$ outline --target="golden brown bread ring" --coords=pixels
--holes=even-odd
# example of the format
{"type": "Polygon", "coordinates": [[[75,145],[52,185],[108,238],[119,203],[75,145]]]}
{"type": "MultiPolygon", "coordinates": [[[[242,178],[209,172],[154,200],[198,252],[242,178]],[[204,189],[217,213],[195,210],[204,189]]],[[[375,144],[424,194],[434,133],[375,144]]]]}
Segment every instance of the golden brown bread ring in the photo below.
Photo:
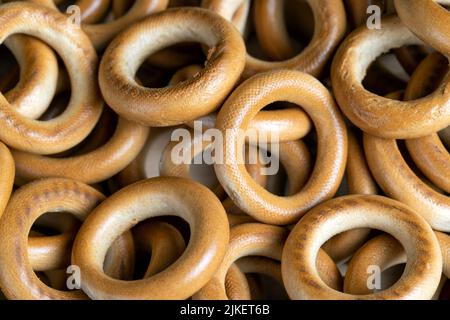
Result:
{"type": "Polygon", "coordinates": [[[358,129],[348,130],[348,157],[346,171],[349,194],[377,194],[378,188],[376,183],[373,178],[367,163],[362,142],[362,136],[358,129]]]}
{"type": "MultiPolygon", "coordinates": [[[[312,123],[309,117],[302,109],[296,107],[277,110],[263,110],[257,113],[253,119],[249,122],[249,130],[254,130],[259,134],[263,136],[269,136],[273,134],[279,137],[280,142],[292,141],[304,138],[312,129],[312,123]]],[[[213,113],[195,120],[201,121],[203,128],[207,129],[215,127],[217,117],[217,113],[213,113]]],[[[195,123],[192,121],[186,124],[193,129],[195,123]]]]}
{"type": "MultiPolygon", "coordinates": [[[[433,134],[425,137],[414,139],[406,140],[406,146],[414,162],[425,176],[438,187],[450,194],[450,155],[440,139],[437,133],[433,134]]],[[[420,98],[426,95],[437,87],[449,70],[448,65],[448,60],[439,53],[435,52],[424,59],[412,75],[404,94],[404,99],[408,100],[420,98]]]]}
{"type": "Polygon", "coordinates": [[[10,299],[87,299],[82,291],[61,292],[48,287],[39,280],[34,272],[27,256],[28,246],[28,233],[34,221],[42,214],[53,211],[62,211],[69,212],[79,219],[84,220],[94,207],[104,199],[103,195],[91,187],[80,182],[64,179],[47,179],[31,183],[17,190],[12,197],[4,214],[0,226],[0,263],[3,267],[0,277],[0,285],[5,296],[10,299]]]}
{"type": "Polygon", "coordinates": [[[34,119],[38,118],[43,114],[50,104],[56,89],[58,74],[58,65],[56,57],[52,49],[42,42],[32,37],[17,34],[7,38],[4,43],[11,51],[14,55],[20,67],[20,76],[19,81],[16,86],[4,94],[6,99],[17,112],[25,117],[34,119]]]}
{"type": "MultiPolygon", "coordinates": [[[[258,73],[276,69],[292,69],[302,71],[310,74],[314,76],[319,76],[332,54],[338,44],[345,34],[346,24],[345,9],[342,0],[307,0],[314,14],[315,26],[316,26],[313,37],[310,43],[301,53],[294,57],[285,61],[273,62],[265,61],[257,59],[247,54],[246,65],[242,78],[246,79],[258,73]]],[[[227,12],[233,12],[232,7],[236,8],[237,4],[242,3],[243,0],[228,1],[222,0],[211,0],[207,7],[222,15],[229,20],[231,20],[227,12]]]]}
{"type": "MultiPolygon", "coordinates": [[[[366,24],[369,16],[367,12],[368,6],[373,5],[379,6],[383,14],[394,9],[389,7],[394,5],[384,0],[346,0],[348,10],[354,25],[358,27],[366,24]]],[[[394,49],[394,53],[403,68],[408,74],[412,74],[420,62],[429,52],[427,52],[427,48],[423,46],[417,46],[413,47],[405,47],[394,49]]]]}
{"type": "Polygon", "coordinates": [[[265,275],[277,281],[284,290],[284,285],[282,281],[280,265],[279,261],[272,259],[259,256],[249,256],[240,259],[230,267],[226,275],[225,282],[226,295],[231,300],[248,300],[258,298],[265,293],[259,288],[250,285],[253,283],[251,282],[252,278],[247,278],[256,275],[265,275]],[[260,292],[255,292],[256,289],[260,292]]]}
{"type": "Polygon", "coordinates": [[[446,232],[450,231],[450,198],[434,190],[418,178],[405,161],[400,151],[396,140],[378,138],[364,133],[364,147],[368,164],[373,176],[379,185],[388,196],[400,201],[411,207],[415,211],[427,220],[433,229],[446,232]]]}
{"type": "Polygon", "coordinates": [[[196,64],[192,64],[185,67],[179,69],[174,73],[169,82],[169,85],[175,85],[182,82],[189,80],[196,77],[201,71],[204,68],[200,65],[196,64]]]}
{"type": "Polygon", "coordinates": [[[150,277],[164,270],[177,260],[183,253],[186,247],[184,239],[178,230],[170,224],[159,221],[152,221],[139,225],[132,231],[135,238],[136,246],[142,250],[151,252],[151,258],[145,273],[144,278],[150,277]]]}
{"type": "Polygon", "coordinates": [[[109,276],[116,279],[125,280],[132,280],[133,278],[135,263],[135,248],[133,236],[130,231],[126,231],[114,240],[107,252],[105,258],[104,262],[103,267],[104,272],[109,276]]]}
{"type": "Polygon", "coordinates": [[[296,71],[280,70],[257,75],[241,84],[229,97],[218,114],[216,126],[222,133],[224,137],[224,164],[215,164],[215,170],[217,177],[229,196],[239,208],[259,221],[272,224],[287,224],[296,222],[306,211],[321,202],[332,197],[336,192],[343,177],[347,154],[347,136],[344,122],[329,92],[319,81],[307,74],[296,71]],[[311,118],[318,133],[318,154],[314,169],[308,182],[300,192],[288,197],[281,197],[271,193],[260,186],[251,179],[243,166],[239,165],[237,140],[242,130],[246,130],[249,122],[264,106],[276,101],[286,101],[302,106],[311,118]]]}
{"type": "Polygon", "coordinates": [[[80,29],[69,22],[65,16],[50,9],[27,2],[5,4],[0,7],[0,22],[2,26],[0,33],[0,42],[10,35],[18,33],[23,33],[40,38],[48,43],[61,56],[67,67],[71,78],[73,91],[69,105],[63,114],[52,120],[43,122],[26,118],[13,109],[2,94],[0,96],[0,118],[2,122],[0,133],[0,139],[15,149],[42,154],[50,154],[66,150],[74,146],[84,139],[94,127],[100,116],[103,105],[96,81],[97,56],[89,40],[80,29]]]}
{"type": "Polygon", "coordinates": [[[450,125],[450,96],[448,88],[450,84],[450,74],[446,77],[440,88],[430,95],[421,99],[410,101],[396,101],[368,92],[361,84],[368,66],[381,54],[393,48],[414,44],[421,44],[421,41],[406,28],[396,16],[382,19],[383,30],[372,30],[362,27],[353,32],[341,45],[334,59],[332,69],[332,83],[334,93],[341,109],[352,122],[366,133],[385,138],[407,139],[421,137],[438,131],[450,125]]]}
{"type": "Polygon", "coordinates": [[[372,195],[353,195],[333,199],[314,208],[304,216],[291,232],[283,249],[282,264],[282,274],[287,292],[291,299],[430,299],[438,287],[442,271],[442,257],[437,239],[427,222],[417,214],[406,206],[394,200],[384,197],[372,195]],[[315,264],[318,250],[327,239],[336,234],[350,229],[367,227],[382,230],[391,234],[397,238],[405,248],[408,259],[404,274],[397,283],[387,290],[369,295],[357,296],[347,294],[330,289],[320,278],[317,273],[315,264]]]}
{"type": "MultiPolygon", "coordinates": [[[[126,14],[115,20],[108,22],[96,24],[84,23],[81,26],[83,30],[89,38],[96,49],[100,51],[106,48],[112,39],[130,25],[151,14],[163,10],[167,7],[168,0],[137,0],[126,14]]],[[[55,0],[32,0],[32,1],[53,9],[54,10],[58,10],[53,1],[55,0]]]]}
{"type": "Polygon", "coordinates": [[[194,300],[207,300],[216,299],[227,300],[225,285],[225,277],[231,265],[240,258],[247,256],[262,256],[273,259],[280,260],[283,245],[288,233],[287,229],[281,227],[266,225],[258,223],[248,223],[232,227],[230,235],[230,240],[226,254],[219,268],[211,280],[200,289],[193,297],[194,300]]]}
{"type": "Polygon", "coordinates": [[[231,265],[227,272],[225,277],[224,284],[226,295],[230,300],[251,300],[252,297],[249,282],[245,273],[240,270],[236,263],[231,265]]]}
{"type": "Polygon", "coordinates": [[[388,234],[383,234],[370,240],[361,247],[352,257],[348,265],[344,280],[344,292],[355,295],[361,295],[373,293],[372,290],[369,289],[367,285],[367,278],[372,274],[368,272],[370,266],[378,266],[381,272],[399,264],[405,263],[407,258],[402,246],[395,238],[388,234]]]}
{"type": "Polygon", "coordinates": [[[294,195],[302,189],[307,182],[313,169],[313,160],[310,152],[306,144],[301,139],[296,141],[290,141],[279,144],[279,160],[286,172],[287,180],[287,195],[294,195]]]}
{"type": "Polygon", "coordinates": [[[438,4],[444,4],[449,5],[450,1],[446,0],[395,0],[394,2],[398,15],[403,23],[420,39],[445,55],[450,55],[450,47],[448,43],[450,19],[450,15],[446,9],[446,8],[438,4]]]}
{"type": "MultiPolygon", "coordinates": [[[[286,173],[287,181],[282,181],[280,186],[282,192],[288,195],[293,195],[300,191],[302,187],[306,184],[312,170],[313,164],[310,152],[304,142],[300,140],[285,142],[279,144],[279,159],[273,159],[273,161],[279,161],[283,167],[286,173]]],[[[246,164],[246,169],[253,180],[263,188],[268,189],[269,176],[261,172],[262,165],[258,156],[258,164],[246,164]]],[[[232,199],[228,197],[222,203],[227,213],[240,214],[246,215],[240,208],[236,206],[232,199]]]]}
{"type": "Polygon", "coordinates": [[[284,16],[285,0],[261,0],[254,3],[253,12],[254,17],[255,31],[258,38],[258,41],[263,51],[271,58],[276,61],[285,60],[291,58],[296,53],[292,45],[289,33],[286,27],[284,16]]]}
{"type": "MultiPolygon", "coordinates": [[[[230,240],[227,252],[217,272],[211,280],[199,291],[193,297],[194,300],[228,299],[226,292],[225,283],[226,275],[230,267],[234,262],[239,263],[237,259],[250,256],[260,256],[280,261],[284,243],[288,234],[288,230],[282,227],[275,226],[258,223],[248,223],[235,226],[231,229],[230,240]]],[[[317,260],[317,264],[321,274],[326,279],[325,281],[334,287],[340,288],[342,281],[339,271],[333,261],[322,251],[317,260]]]]}
{"type": "Polygon", "coordinates": [[[1,217],[7,205],[11,195],[13,189],[15,172],[15,166],[14,161],[9,149],[0,141],[0,217],[1,217]]]}
{"type": "Polygon", "coordinates": [[[170,126],[193,120],[210,113],[218,108],[234,86],[244,67],[245,46],[239,34],[233,26],[224,19],[213,13],[203,9],[193,8],[175,8],[153,15],[135,24],[115,38],[104,54],[101,62],[99,76],[101,90],[107,102],[118,114],[129,120],[149,126],[170,126]],[[145,57],[168,45],[174,44],[181,41],[199,41],[211,48],[209,53],[205,68],[194,78],[174,86],[162,88],[145,88],[137,84],[134,79],[135,73],[145,57]],[[174,20],[180,21],[175,26],[174,20]],[[125,65],[122,61],[129,61],[125,65]],[[132,61],[128,58],[133,55],[132,61]]]}
{"type": "Polygon", "coordinates": [[[100,182],[106,180],[124,169],[139,153],[145,144],[149,131],[149,129],[119,117],[118,123],[113,136],[108,141],[97,148],[86,153],[82,153],[62,158],[58,158],[47,156],[43,156],[16,150],[12,151],[15,162],[17,174],[21,181],[29,181],[41,178],[50,177],[57,177],[73,179],[89,184],[100,182]]]}
{"type": "Polygon", "coordinates": [[[72,263],[79,266],[83,275],[82,288],[92,299],[122,299],[126,298],[143,299],[186,299],[200,289],[214,274],[221,262],[226,250],[229,234],[229,228],[226,214],[218,199],[205,187],[191,180],[176,178],[155,178],[136,183],[121,190],[110,197],[94,210],[80,229],[75,240],[72,253],[72,263]],[[183,255],[173,264],[163,271],[149,278],[130,282],[119,281],[111,278],[103,273],[102,266],[106,251],[115,237],[129,229],[142,220],[152,217],[162,215],[177,215],[184,219],[190,224],[191,230],[190,241],[183,255]]]}
{"type": "MultiPolygon", "coordinates": [[[[344,281],[344,292],[357,295],[370,294],[371,292],[367,285],[367,278],[371,275],[367,271],[369,266],[378,266],[382,272],[393,266],[407,262],[407,258],[404,250],[401,244],[393,237],[387,234],[383,234],[372,239],[365,244],[358,251],[350,260],[344,281]]],[[[443,257],[443,272],[447,278],[450,276],[450,236],[436,231],[436,235],[443,257]]]]}
{"type": "MultiPolygon", "coordinates": [[[[348,154],[346,170],[346,175],[349,194],[378,194],[377,186],[371,174],[366,161],[363,148],[362,143],[358,141],[355,130],[350,129],[348,132],[348,154]]],[[[366,228],[355,229],[344,232],[337,235],[325,242],[322,248],[334,261],[341,261],[352,255],[365,241],[370,233],[370,229],[366,228]]]]}
{"type": "Polygon", "coordinates": [[[280,261],[260,256],[248,256],[240,259],[235,263],[241,271],[245,274],[259,274],[268,276],[275,280],[284,288],[281,272],[281,266],[280,261]]]}
{"type": "Polygon", "coordinates": [[[79,221],[71,216],[52,213],[52,216],[48,217],[45,215],[39,219],[38,224],[55,230],[60,233],[56,235],[46,236],[31,229],[28,239],[28,258],[31,266],[34,271],[43,271],[54,270],[64,268],[70,265],[70,254],[73,241],[80,225],[79,221]]]}

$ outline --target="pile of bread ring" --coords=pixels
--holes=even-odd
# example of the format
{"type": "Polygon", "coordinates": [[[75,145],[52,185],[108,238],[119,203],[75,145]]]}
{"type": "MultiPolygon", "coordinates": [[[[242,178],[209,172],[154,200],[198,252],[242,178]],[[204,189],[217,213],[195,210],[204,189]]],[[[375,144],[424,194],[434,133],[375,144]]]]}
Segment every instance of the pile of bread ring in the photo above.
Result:
{"type": "Polygon", "coordinates": [[[383,299],[435,299],[449,297],[450,253],[450,17],[449,0],[275,0],[0,0],[0,177],[0,290],[6,299],[383,299]],[[207,151],[207,142],[192,157],[192,164],[174,164],[172,133],[179,128],[192,132],[199,120],[203,130],[214,128],[224,134],[223,151],[229,161],[208,166],[194,165],[194,158],[207,151]],[[260,174],[266,163],[240,163],[241,149],[262,148],[240,139],[239,132],[248,128],[278,136],[280,171],[272,176],[260,174]]]}

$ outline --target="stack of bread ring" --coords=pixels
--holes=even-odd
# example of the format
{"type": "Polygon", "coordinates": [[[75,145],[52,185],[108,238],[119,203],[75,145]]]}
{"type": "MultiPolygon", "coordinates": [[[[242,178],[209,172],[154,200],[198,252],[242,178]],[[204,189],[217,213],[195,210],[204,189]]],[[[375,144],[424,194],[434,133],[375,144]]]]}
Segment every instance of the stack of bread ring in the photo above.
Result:
{"type": "Polygon", "coordinates": [[[450,123],[450,14],[446,0],[0,0],[0,269],[0,297],[7,299],[385,299],[448,299],[450,295],[450,123]],[[212,148],[203,136],[210,128],[221,134],[224,160],[205,165],[195,162],[212,148]],[[240,149],[273,156],[277,146],[280,167],[276,174],[263,174],[269,165],[260,159],[253,163],[240,153],[240,149]],[[179,164],[172,158],[179,144],[172,137],[180,130],[193,136],[186,147],[193,152],[186,163],[179,164]],[[251,129],[278,139],[265,148],[241,138],[241,131],[251,129]]]}

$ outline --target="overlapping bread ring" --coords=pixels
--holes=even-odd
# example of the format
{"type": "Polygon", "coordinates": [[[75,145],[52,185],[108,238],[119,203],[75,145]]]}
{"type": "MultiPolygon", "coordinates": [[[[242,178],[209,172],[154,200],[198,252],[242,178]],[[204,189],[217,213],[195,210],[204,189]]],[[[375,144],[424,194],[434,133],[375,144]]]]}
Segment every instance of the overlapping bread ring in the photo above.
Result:
{"type": "Polygon", "coordinates": [[[449,27],[450,23],[450,15],[446,9],[438,4],[449,5],[450,1],[446,0],[394,0],[395,7],[399,17],[406,26],[423,41],[445,55],[450,55],[450,47],[448,44],[448,35],[450,31],[449,27]],[[419,21],[427,23],[425,28],[422,23],[416,23],[419,21]]]}
{"type": "Polygon", "coordinates": [[[34,271],[44,271],[60,269],[70,265],[70,253],[72,244],[79,226],[78,221],[70,216],[60,215],[56,215],[44,222],[47,227],[51,227],[59,232],[57,235],[45,236],[31,230],[28,239],[28,258],[31,266],[34,271]]]}
{"type": "MultiPolygon", "coordinates": [[[[264,275],[269,277],[273,279],[282,287],[284,292],[284,285],[282,280],[281,271],[281,266],[280,261],[264,257],[258,256],[250,256],[239,259],[236,264],[241,271],[245,274],[255,274],[264,275]]],[[[342,282],[342,280],[339,273],[329,272],[327,271],[323,274],[334,276],[339,274],[339,279],[336,281],[330,280],[334,283],[338,283],[342,282]]],[[[326,261],[326,267],[334,268],[335,264],[326,260],[325,260],[328,256],[324,255],[324,261],[326,261]]],[[[252,288],[250,285],[250,292],[252,292],[252,288]]]]}
{"type": "Polygon", "coordinates": [[[218,108],[235,84],[243,69],[245,49],[243,42],[239,34],[230,23],[215,14],[203,9],[193,8],[175,8],[153,15],[135,24],[115,38],[104,54],[100,66],[99,79],[102,92],[106,101],[118,114],[129,120],[150,126],[170,126],[193,120],[210,113],[218,108]],[[163,47],[174,44],[181,41],[199,41],[210,47],[210,53],[204,69],[194,78],[174,86],[162,88],[145,88],[137,84],[133,77],[145,57],[163,47]],[[181,24],[174,25],[173,20],[178,20],[181,24]],[[129,60],[131,54],[133,59],[129,60]]]}
{"type": "MultiPolygon", "coordinates": [[[[54,226],[62,233],[57,235],[51,236],[37,235],[35,231],[28,238],[28,257],[30,265],[35,272],[42,271],[50,271],[63,270],[66,275],[65,268],[70,265],[71,253],[71,249],[74,239],[79,228],[77,221],[67,221],[69,217],[60,215],[59,219],[51,221],[53,225],[56,223],[61,225],[54,226]]],[[[105,273],[118,279],[131,279],[134,269],[134,246],[133,239],[130,232],[126,232],[116,239],[109,249],[106,256],[104,266],[105,273]]]]}
{"type": "MultiPolygon", "coordinates": [[[[364,244],[352,258],[348,266],[344,282],[344,292],[355,294],[368,294],[370,291],[367,286],[367,279],[370,274],[367,272],[369,265],[378,266],[382,272],[393,266],[407,262],[406,255],[402,246],[394,237],[385,234],[376,237],[364,244]]],[[[443,258],[443,274],[448,278],[450,274],[450,236],[436,231],[436,236],[440,246],[443,258]]]]}
{"type": "Polygon", "coordinates": [[[18,113],[26,117],[34,119],[39,118],[49,106],[57,85],[58,71],[58,65],[55,54],[47,45],[36,39],[28,36],[16,34],[9,37],[5,40],[5,44],[13,53],[20,67],[20,79],[16,86],[4,95],[6,99],[18,113]]]}
{"type": "MultiPolygon", "coordinates": [[[[163,10],[167,7],[168,0],[137,0],[127,13],[118,19],[108,22],[96,24],[84,23],[81,26],[83,30],[87,35],[96,49],[99,50],[103,50],[115,36],[131,24],[153,13],[163,10]]],[[[58,10],[54,3],[54,0],[31,0],[54,10],[58,10]]]]}
{"type": "Polygon", "coordinates": [[[231,230],[230,239],[227,253],[217,273],[202,289],[193,296],[193,300],[206,300],[217,299],[228,300],[227,287],[231,294],[235,296],[234,290],[230,290],[230,286],[242,287],[242,279],[237,279],[229,271],[235,261],[242,257],[254,255],[264,256],[279,260],[282,247],[287,235],[287,230],[283,228],[279,227],[253,223],[254,224],[244,224],[236,226],[231,230]]]}
{"type": "MultiPolygon", "coordinates": [[[[310,152],[304,142],[300,140],[292,141],[280,143],[278,146],[278,159],[273,159],[273,161],[279,161],[286,172],[287,182],[283,181],[280,186],[281,192],[286,193],[286,195],[293,195],[300,191],[307,181],[312,170],[313,164],[310,152]]],[[[259,156],[258,158],[258,163],[253,165],[251,164],[246,164],[246,169],[253,180],[263,188],[268,189],[269,185],[268,184],[269,176],[264,173],[262,165],[259,161],[259,156]]],[[[228,213],[245,214],[239,207],[238,208],[230,197],[221,202],[228,213]]]]}
{"type": "Polygon", "coordinates": [[[224,284],[226,295],[229,300],[251,300],[251,291],[249,282],[247,276],[240,269],[236,264],[232,264],[228,270],[225,277],[224,284]]]}
{"type": "Polygon", "coordinates": [[[341,109],[353,123],[367,133],[384,138],[406,139],[419,137],[434,133],[448,126],[450,122],[450,92],[448,88],[450,84],[450,75],[448,74],[439,88],[429,96],[421,99],[410,101],[397,101],[376,95],[363,88],[361,82],[370,63],[374,61],[379,55],[393,48],[414,44],[423,43],[411,33],[396,16],[382,19],[383,30],[370,30],[364,27],[359,28],[346,38],[335,56],[332,67],[332,79],[333,91],[341,109]]]}
{"type": "MultiPolygon", "coordinates": [[[[406,140],[406,146],[414,162],[425,176],[437,186],[448,193],[450,193],[450,154],[444,146],[437,133],[421,138],[406,140]]],[[[431,54],[421,63],[412,76],[405,91],[404,100],[409,100],[422,97],[429,93],[430,89],[437,87],[442,79],[448,71],[448,59],[436,52],[431,54]]]]}
{"type": "MultiPolygon", "coordinates": [[[[358,141],[355,130],[350,129],[348,132],[348,154],[346,170],[346,175],[349,194],[377,194],[377,186],[371,174],[366,161],[363,148],[362,143],[358,141]]],[[[370,229],[362,228],[347,231],[337,235],[325,242],[322,248],[334,261],[341,261],[351,256],[365,241],[370,233],[370,229]]]]}
{"type": "Polygon", "coordinates": [[[306,145],[301,139],[296,141],[290,141],[279,144],[279,160],[281,164],[286,172],[287,180],[287,195],[293,195],[300,191],[307,182],[313,168],[313,162],[311,154],[306,145]]]}
{"type": "Polygon", "coordinates": [[[254,13],[255,31],[258,37],[258,40],[264,52],[276,61],[285,60],[291,58],[295,53],[288,31],[285,24],[284,14],[285,0],[262,0],[254,2],[254,13]]]}
{"type": "Polygon", "coordinates": [[[0,34],[0,43],[8,36],[17,33],[23,33],[41,38],[52,46],[61,56],[69,72],[73,89],[70,103],[65,112],[56,118],[45,122],[25,118],[12,108],[3,95],[0,95],[0,120],[2,124],[0,131],[0,139],[10,146],[20,150],[42,154],[49,154],[63,151],[76,145],[86,137],[95,125],[101,113],[103,105],[95,79],[97,59],[96,54],[87,37],[78,29],[69,23],[64,15],[34,4],[21,2],[2,5],[0,9],[0,22],[2,26],[0,34]]]}
{"type": "MultiPolygon", "coordinates": [[[[280,142],[286,142],[300,139],[306,136],[312,129],[312,124],[307,114],[302,109],[294,107],[296,108],[290,108],[275,110],[263,110],[257,113],[249,124],[249,130],[254,130],[259,134],[266,136],[274,135],[278,137],[280,142]]],[[[213,113],[195,120],[200,121],[205,129],[214,128],[217,117],[217,113],[213,113]]],[[[186,124],[193,129],[195,123],[192,121],[186,124]]]]}
{"type": "MultiPolygon", "coordinates": [[[[355,26],[358,27],[367,24],[368,16],[367,10],[369,6],[374,5],[379,7],[384,14],[395,9],[389,7],[394,5],[393,4],[383,0],[348,0],[347,2],[351,17],[355,26]]],[[[394,53],[401,65],[408,74],[412,74],[415,69],[427,53],[427,49],[423,46],[416,46],[414,47],[403,47],[394,49],[394,53]]]]}
{"type": "Polygon", "coordinates": [[[46,177],[61,177],[73,179],[91,184],[106,180],[122,170],[138,155],[145,143],[149,132],[148,128],[119,117],[117,126],[113,136],[104,144],[89,152],[61,158],[57,158],[28,153],[17,150],[12,151],[15,162],[17,174],[21,181],[28,181],[46,177]]]}
{"type": "Polygon", "coordinates": [[[450,197],[437,192],[420,179],[407,164],[400,151],[396,140],[392,139],[382,139],[368,134],[364,134],[364,147],[367,161],[372,174],[378,184],[389,197],[396,199],[406,204],[426,219],[433,229],[446,232],[450,231],[450,197]]]}
{"type": "Polygon", "coordinates": [[[226,214],[218,199],[205,187],[193,181],[179,178],[155,178],[136,183],[121,190],[110,197],[94,210],[80,230],[75,240],[72,253],[72,262],[79,267],[84,276],[81,285],[84,292],[93,299],[152,299],[185,299],[191,296],[204,285],[216,271],[225,253],[229,234],[229,229],[226,214]],[[178,215],[184,219],[190,224],[191,232],[190,242],[182,256],[173,264],[163,271],[151,277],[145,279],[129,282],[118,281],[107,276],[103,273],[102,266],[105,254],[107,249],[116,237],[139,222],[147,218],[162,215],[178,215]]]}
{"type": "Polygon", "coordinates": [[[382,234],[370,240],[361,247],[352,257],[349,263],[344,280],[344,292],[355,295],[368,294],[372,292],[367,285],[367,277],[371,275],[368,271],[370,266],[376,266],[380,268],[380,272],[386,270],[393,266],[407,262],[406,254],[402,246],[395,238],[388,234],[382,234]]]}
{"type": "MultiPolygon", "coordinates": [[[[312,123],[306,113],[302,110],[298,108],[285,108],[287,109],[273,110],[262,110],[250,121],[249,129],[254,130],[260,134],[268,136],[270,134],[276,134],[281,142],[297,140],[302,138],[309,133],[312,127],[312,123]]],[[[177,71],[170,80],[170,84],[176,84],[193,78],[203,67],[196,65],[191,65],[177,71]]],[[[199,121],[205,129],[213,128],[215,125],[217,114],[213,113],[208,115],[187,123],[189,127],[194,128],[195,121],[199,121]]]]}
{"type": "Polygon", "coordinates": [[[222,133],[224,137],[224,163],[214,165],[217,177],[231,199],[245,212],[261,222],[273,224],[287,224],[295,222],[308,210],[322,201],[333,196],[341,182],[344,172],[347,154],[347,138],[346,129],[342,118],[329,92],[312,76],[296,71],[279,70],[257,75],[241,84],[229,97],[218,114],[216,126],[222,133]],[[266,105],[278,100],[287,101],[302,106],[311,118],[318,133],[318,152],[316,164],[308,182],[300,192],[288,197],[280,197],[272,194],[257,184],[250,178],[243,165],[239,165],[238,151],[241,146],[236,146],[241,130],[246,130],[251,119],[266,105]]]}
{"type": "Polygon", "coordinates": [[[132,231],[135,238],[136,246],[143,248],[140,250],[151,251],[151,258],[143,278],[150,277],[164,270],[181,256],[186,247],[184,239],[178,230],[168,223],[157,221],[152,222],[148,222],[138,226],[132,231]]]}
{"type": "Polygon", "coordinates": [[[14,180],[15,172],[15,164],[9,149],[2,143],[0,141],[0,217],[1,217],[7,205],[13,189],[14,180]]]}
{"type": "MultiPolygon", "coordinates": [[[[282,249],[288,233],[287,229],[281,227],[268,225],[257,223],[246,223],[231,228],[230,241],[228,246],[228,250],[217,272],[211,280],[199,291],[193,297],[194,300],[210,300],[215,299],[227,300],[225,285],[225,280],[227,272],[232,264],[240,258],[250,256],[261,256],[280,261],[282,249]]],[[[318,256],[317,262],[319,267],[323,273],[321,274],[331,286],[338,286],[341,280],[338,269],[332,260],[322,251],[323,255],[318,256]]]]}
{"type": "Polygon", "coordinates": [[[0,285],[5,296],[11,299],[83,299],[87,297],[80,291],[63,292],[47,287],[37,278],[27,257],[28,245],[28,232],[36,218],[45,213],[53,211],[59,212],[64,211],[69,212],[81,220],[85,218],[97,204],[103,200],[104,196],[94,189],[80,182],[63,179],[47,179],[28,184],[14,193],[2,218],[2,224],[0,224],[0,238],[3,245],[0,254],[0,262],[2,269],[0,276],[0,285]]]}
{"type": "MultiPolygon", "coordinates": [[[[314,14],[315,26],[316,26],[313,37],[310,43],[301,53],[294,57],[285,61],[273,62],[265,61],[257,59],[247,54],[246,65],[242,78],[246,79],[258,73],[276,69],[292,69],[302,71],[317,76],[321,73],[326,63],[331,56],[334,50],[344,35],[346,27],[345,9],[341,0],[321,0],[313,1],[307,0],[314,14]]],[[[237,1],[211,0],[207,8],[214,10],[222,15],[226,14],[230,9],[233,3],[240,3],[237,1]]]]}
{"type": "Polygon", "coordinates": [[[326,202],[309,211],[290,233],[283,250],[282,263],[282,274],[287,292],[291,299],[430,299],[438,287],[442,270],[442,258],[438,242],[432,230],[426,221],[406,206],[394,200],[379,196],[369,195],[355,195],[337,198],[326,202]],[[408,259],[405,271],[400,280],[389,289],[369,295],[356,296],[338,292],[329,288],[319,277],[315,265],[318,250],[325,241],[332,236],[346,230],[368,227],[385,231],[391,234],[399,240],[405,249],[408,259]]]}
{"type": "Polygon", "coordinates": [[[262,294],[262,292],[254,292],[256,288],[252,287],[246,274],[254,275],[253,274],[265,275],[275,280],[284,288],[282,280],[280,262],[273,259],[257,256],[249,256],[240,259],[228,269],[225,281],[226,296],[231,300],[246,300],[255,299],[254,295],[262,294]]]}

